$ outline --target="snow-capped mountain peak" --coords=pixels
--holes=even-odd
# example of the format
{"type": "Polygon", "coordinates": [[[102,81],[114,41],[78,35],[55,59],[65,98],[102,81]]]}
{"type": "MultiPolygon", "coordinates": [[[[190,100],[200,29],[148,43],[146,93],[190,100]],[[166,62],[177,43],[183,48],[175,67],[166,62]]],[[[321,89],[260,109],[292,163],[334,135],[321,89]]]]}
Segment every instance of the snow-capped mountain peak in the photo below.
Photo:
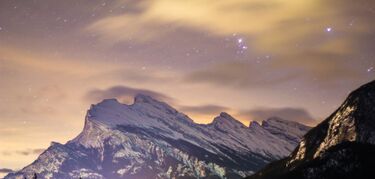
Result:
{"type": "Polygon", "coordinates": [[[170,113],[170,114],[174,114],[178,113],[178,111],[166,103],[164,102],[159,101],[154,98],[153,98],[150,96],[142,94],[137,94],[134,99],[134,102],[133,106],[146,106],[151,108],[155,108],[157,109],[166,111],[170,113]]]}
{"type": "Polygon", "coordinates": [[[192,119],[165,103],[144,95],[136,95],[133,105],[122,104],[115,99],[107,99],[91,107],[86,114],[84,129],[78,136],[64,145],[60,144],[52,145],[33,163],[15,174],[10,174],[5,178],[12,178],[32,175],[36,173],[45,178],[93,178],[97,179],[108,178],[114,179],[121,178],[177,178],[185,176],[200,178],[215,176],[221,178],[241,178],[259,169],[270,161],[284,157],[296,146],[296,142],[268,130],[260,125],[256,128],[249,128],[228,114],[223,112],[207,125],[194,123],[192,119]]]}
{"type": "Polygon", "coordinates": [[[144,102],[142,103],[153,102],[160,102],[158,101],[157,101],[153,98],[147,95],[141,94],[137,94],[134,98],[134,102],[136,103],[140,103],[144,102]]]}
{"type": "Polygon", "coordinates": [[[240,127],[242,128],[246,128],[246,126],[244,124],[237,120],[232,117],[232,116],[225,112],[221,112],[219,116],[215,117],[211,125],[215,125],[216,126],[224,129],[235,129],[240,127]]]}
{"type": "Polygon", "coordinates": [[[115,98],[108,98],[110,99],[105,99],[103,100],[99,103],[96,105],[107,105],[108,106],[122,104],[115,98]]]}

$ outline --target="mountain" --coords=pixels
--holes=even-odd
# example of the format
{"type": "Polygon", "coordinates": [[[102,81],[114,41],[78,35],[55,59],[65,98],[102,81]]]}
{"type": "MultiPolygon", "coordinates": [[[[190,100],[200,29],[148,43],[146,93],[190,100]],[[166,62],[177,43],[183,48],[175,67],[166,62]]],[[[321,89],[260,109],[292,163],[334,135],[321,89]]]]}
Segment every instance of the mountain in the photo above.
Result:
{"type": "Polygon", "coordinates": [[[375,172],[372,170],[375,165],[375,80],[363,86],[351,93],[345,101],[334,113],[321,123],[307,133],[291,155],[279,161],[272,163],[257,173],[248,178],[251,179],[257,179],[286,178],[291,179],[296,178],[301,179],[306,178],[310,179],[351,178],[375,178],[375,172]]]}
{"type": "Polygon", "coordinates": [[[275,118],[264,121],[262,125],[254,122],[248,127],[226,113],[222,113],[209,124],[195,124],[192,119],[163,102],[158,101],[148,96],[142,95],[136,95],[133,105],[120,104],[116,99],[107,99],[91,107],[86,114],[84,129],[77,137],[65,144],[54,143],[46,150],[31,164],[19,171],[9,174],[4,178],[8,179],[30,177],[35,173],[41,178],[84,178],[97,179],[106,178],[110,179],[125,178],[129,179],[176,178],[241,178],[253,173],[272,161],[285,157],[296,147],[301,136],[309,130],[307,126],[275,118]]]}

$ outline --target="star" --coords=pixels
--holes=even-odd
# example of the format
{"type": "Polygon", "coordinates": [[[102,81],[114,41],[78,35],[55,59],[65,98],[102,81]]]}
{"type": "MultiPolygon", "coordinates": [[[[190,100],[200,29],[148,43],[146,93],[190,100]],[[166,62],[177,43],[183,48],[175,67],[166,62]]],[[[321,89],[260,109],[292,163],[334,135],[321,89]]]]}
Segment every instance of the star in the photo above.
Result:
{"type": "Polygon", "coordinates": [[[372,72],[374,69],[374,67],[371,67],[367,69],[367,72],[372,72]]]}
{"type": "Polygon", "coordinates": [[[355,21],[356,20],[352,20],[351,22],[350,20],[349,26],[353,26],[355,21]]]}
{"type": "Polygon", "coordinates": [[[333,31],[333,28],[332,27],[328,27],[327,26],[326,31],[329,32],[333,31]]]}

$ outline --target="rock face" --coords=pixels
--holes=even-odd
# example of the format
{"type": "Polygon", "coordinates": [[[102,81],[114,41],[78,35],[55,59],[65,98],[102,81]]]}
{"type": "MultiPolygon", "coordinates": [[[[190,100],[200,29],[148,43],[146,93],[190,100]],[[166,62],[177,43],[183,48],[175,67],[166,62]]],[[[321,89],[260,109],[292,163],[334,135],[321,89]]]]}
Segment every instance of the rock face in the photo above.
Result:
{"type": "Polygon", "coordinates": [[[248,178],[307,178],[311,179],[324,178],[375,178],[375,172],[371,171],[375,163],[375,81],[363,86],[351,93],[342,105],[330,116],[316,127],[310,130],[303,138],[299,145],[289,157],[269,165],[259,172],[248,178]]]}
{"type": "Polygon", "coordinates": [[[38,157],[36,161],[17,172],[7,175],[5,179],[21,178],[25,177],[30,178],[35,173],[41,178],[81,178],[100,179],[105,178],[112,179],[125,178],[129,179],[176,178],[242,178],[258,170],[268,163],[286,156],[296,147],[301,136],[308,131],[309,127],[279,119],[269,119],[261,125],[254,123],[248,127],[244,125],[226,113],[222,113],[209,124],[205,125],[195,123],[187,116],[179,112],[167,104],[156,100],[148,96],[137,95],[132,105],[121,104],[116,99],[107,99],[96,105],[92,105],[86,116],[84,129],[77,137],[65,144],[54,143],[38,157]]]}

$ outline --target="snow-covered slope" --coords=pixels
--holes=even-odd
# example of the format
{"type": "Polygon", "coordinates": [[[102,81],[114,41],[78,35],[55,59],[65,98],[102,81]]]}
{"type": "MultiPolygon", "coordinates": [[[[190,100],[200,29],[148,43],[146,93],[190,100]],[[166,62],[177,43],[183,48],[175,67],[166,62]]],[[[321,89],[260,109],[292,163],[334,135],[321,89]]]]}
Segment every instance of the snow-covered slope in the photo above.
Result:
{"type": "Polygon", "coordinates": [[[278,136],[283,138],[287,141],[292,142],[293,145],[297,144],[301,141],[300,140],[306,133],[310,128],[310,127],[305,126],[293,121],[289,121],[285,120],[275,117],[273,117],[262,122],[262,127],[271,133],[278,136]]]}
{"type": "Polygon", "coordinates": [[[321,123],[306,134],[298,146],[291,155],[283,160],[274,163],[249,178],[267,179],[272,178],[278,179],[283,178],[296,178],[300,179],[307,178],[311,179],[332,178],[375,178],[375,174],[372,169],[375,164],[375,81],[374,81],[363,86],[351,93],[345,101],[334,113],[321,123]]]}
{"type": "Polygon", "coordinates": [[[121,104],[116,99],[107,99],[96,105],[92,105],[86,116],[84,129],[76,138],[63,145],[55,143],[39,156],[37,160],[23,169],[13,174],[9,174],[6,178],[17,178],[30,177],[35,173],[42,178],[107,178],[111,179],[122,178],[196,178],[207,178],[211,177],[224,178],[241,178],[256,171],[271,161],[284,157],[296,147],[298,140],[309,128],[300,124],[288,122],[280,119],[271,119],[263,122],[263,126],[252,124],[249,128],[226,113],[222,113],[209,124],[205,125],[195,123],[187,116],[179,112],[167,104],[144,95],[137,95],[132,105],[121,104]]]}

